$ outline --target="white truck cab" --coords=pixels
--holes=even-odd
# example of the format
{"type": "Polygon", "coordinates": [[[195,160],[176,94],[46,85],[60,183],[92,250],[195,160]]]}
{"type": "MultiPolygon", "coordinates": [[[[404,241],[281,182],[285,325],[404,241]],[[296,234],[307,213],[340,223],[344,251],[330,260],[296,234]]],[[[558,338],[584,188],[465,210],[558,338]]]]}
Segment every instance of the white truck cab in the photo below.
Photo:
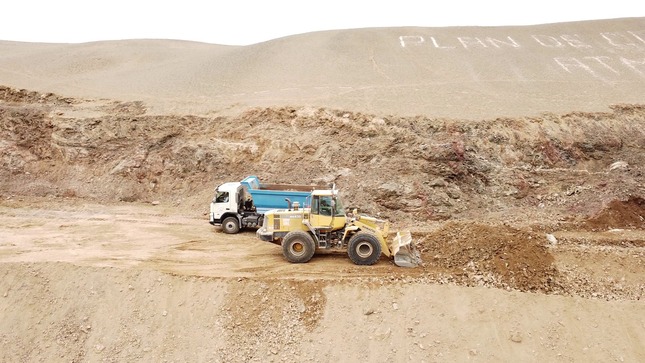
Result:
{"type": "Polygon", "coordinates": [[[220,185],[216,188],[214,197],[210,205],[210,212],[209,223],[215,226],[221,226],[224,233],[238,233],[242,227],[261,227],[263,220],[263,214],[272,209],[281,208],[296,202],[304,206],[312,190],[316,189],[315,185],[262,184],[256,176],[250,176],[239,182],[227,182],[220,185]]]}
{"type": "Polygon", "coordinates": [[[215,195],[210,205],[210,220],[211,224],[221,225],[223,216],[232,213],[237,214],[244,200],[245,190],[241,183],[237,182],[229,182],[221,185],[216,189],[215,195]]]}

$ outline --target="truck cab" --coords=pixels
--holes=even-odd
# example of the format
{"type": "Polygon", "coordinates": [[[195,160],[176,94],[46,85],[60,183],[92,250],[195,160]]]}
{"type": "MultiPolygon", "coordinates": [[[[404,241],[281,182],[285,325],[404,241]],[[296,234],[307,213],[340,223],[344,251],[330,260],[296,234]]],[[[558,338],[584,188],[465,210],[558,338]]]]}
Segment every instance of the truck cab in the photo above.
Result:
{"type": "Polygon", "coordinates": [[[215,194],[210,206],[211,217],[211,221],[216,221],[221,222],[225,214],[238,211],[238,199],[242,198],[243,189],[240,183],[234,182],[228,182],[230,183],[225,183],[217,187],[215,194]]]}
{"type": "Polygon", "coordinates": [[[238,182],[228,182],[217,187],[214,197],[210,205],[210,212],[209,223],[216,226],[221,226],[225,233],[237,233],[241,227],[247,227],[258,226],[262,223],[261,215],[257,214],[250,195],[242,184],[238,182]]]}
{"type": "Polygon", "coordinates": [[[242,227],[258,227],[262,225],[264,213],[273,209],[282,208],[296,202],[301,205],[305,205],[312,192],[317,187],[312,185],[264,184],[255,176],[249,176],[239,182],[227,182],[220,185],[216,188],[215,193],[210,205],[210,212],[209,223],[215,226],[221,226],[225,233],[238,233],[242,227]]]}

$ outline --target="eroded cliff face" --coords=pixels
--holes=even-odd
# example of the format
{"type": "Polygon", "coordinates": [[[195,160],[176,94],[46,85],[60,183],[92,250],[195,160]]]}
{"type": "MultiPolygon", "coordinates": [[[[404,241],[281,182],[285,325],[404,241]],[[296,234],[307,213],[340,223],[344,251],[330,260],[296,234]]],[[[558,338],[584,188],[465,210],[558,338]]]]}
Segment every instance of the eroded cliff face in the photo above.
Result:
{"type": "Polygon", "coordinates": [[[2,194],[73,196],[100,201],[141,201],[164,200],[206,209],[211,191],[219,183],[257,174],[264,181],[278,183],[335,183],[349,206],[398,221],[418,221],[466,218],[516,207],[563,218],[592,214],[611,200],[622,200],[643,195],[643,163],[645,155],[645,107],[641,105],[614,105],[611,112],[591,113],[545,114],[541,117],[513,118],[473,121],[416,117],[383,117],[338,110],[303,108],[268,108],[252,109],[233,117],[209,117],[186,115],[148,115],[142,102],[73,99],[4,87],[0,91],[0,161],[3,175],[2,194]]]}

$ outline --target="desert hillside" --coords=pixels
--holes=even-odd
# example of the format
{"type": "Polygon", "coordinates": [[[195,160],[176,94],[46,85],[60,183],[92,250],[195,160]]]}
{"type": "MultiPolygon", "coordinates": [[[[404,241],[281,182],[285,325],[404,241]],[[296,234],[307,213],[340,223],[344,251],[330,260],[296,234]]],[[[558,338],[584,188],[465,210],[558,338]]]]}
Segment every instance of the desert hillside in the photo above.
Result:
{"type": "Polygon", "coordinates": [[[403,362],[412,361],[645,361],[645,23],[643,17],[522,27],[410,28],[343,30],[298,35],[243,47],[164,40],[137,40],[71,44],[0,43],[0,331],[0,361],[146,362],[347,361],[403,362]],[[418,268],[404,269],[383,256],[374,266],[354,266],[345,253],[318,252],[308,264],[288,264],[279,247],[257,239],[253,229],[229,236],[208,224],[207,212],[214,188],[220,183],[240,180],[249,174],[271,183],[315,184],[335,182],[346,204],[364,213],[389,220],[395,230],[410,230],[423,262],[418,268]]]}
{"type": "Polygon", "coordinates": [[[223,46],[190,42],[154,40],[100,42],[80,44],[37,44],[0,42],[0,84],[42,92],[51,92],[74,98],[107,98],[122,101],[144,101],[154,114],[208,114],[213,115],[237,113],[249,107],[303,106],[324,107],[367,113],[476,119],[512,116],[535,116],[545,112],[606,111],[609,104],[642,102],[644,69],[643,58],[645,39],[643,17],[519,27],[409,28],[384,28],[330,31],[298,35],[248,46],[223,46]]]}

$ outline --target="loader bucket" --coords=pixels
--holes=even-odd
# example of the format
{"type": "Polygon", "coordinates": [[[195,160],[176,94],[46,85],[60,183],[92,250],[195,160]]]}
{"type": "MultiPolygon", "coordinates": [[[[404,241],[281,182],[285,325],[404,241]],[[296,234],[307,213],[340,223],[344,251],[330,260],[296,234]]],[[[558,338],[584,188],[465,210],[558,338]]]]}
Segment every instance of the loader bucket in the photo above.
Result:
{"type": "Polygon", "coordinates": [[[421,263],[420,254],[412,242],[411,232],[407,231],[405,232],[397,232],[396,237],[392,240],[391,250],[394,257],[394,262],[397,266],[404,267],[417,267],[421,263]]]}

